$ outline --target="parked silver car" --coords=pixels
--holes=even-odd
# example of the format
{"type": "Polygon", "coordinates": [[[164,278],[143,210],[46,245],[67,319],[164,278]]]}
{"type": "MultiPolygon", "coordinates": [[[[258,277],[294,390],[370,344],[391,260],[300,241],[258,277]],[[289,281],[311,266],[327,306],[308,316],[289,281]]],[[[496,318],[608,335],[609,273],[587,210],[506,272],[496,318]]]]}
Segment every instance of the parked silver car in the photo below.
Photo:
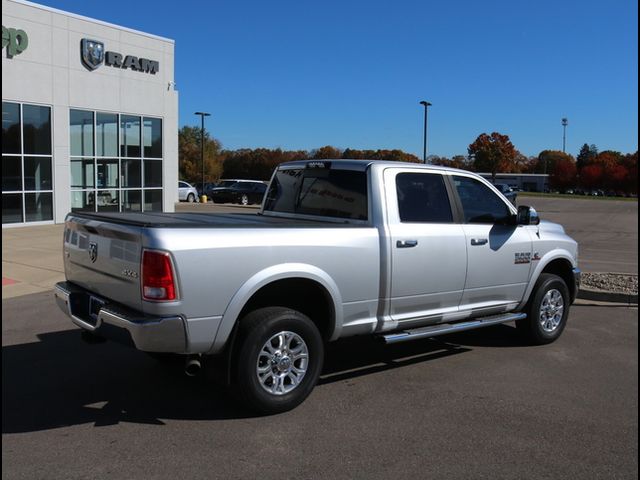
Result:
{"type": "Polygon", "coordinates": [[[199,197],[197,189],[189,183],[182,181],[178,181],[178,187],[179,201],[186,201],[192,203],[197,202],[199,197]]]}

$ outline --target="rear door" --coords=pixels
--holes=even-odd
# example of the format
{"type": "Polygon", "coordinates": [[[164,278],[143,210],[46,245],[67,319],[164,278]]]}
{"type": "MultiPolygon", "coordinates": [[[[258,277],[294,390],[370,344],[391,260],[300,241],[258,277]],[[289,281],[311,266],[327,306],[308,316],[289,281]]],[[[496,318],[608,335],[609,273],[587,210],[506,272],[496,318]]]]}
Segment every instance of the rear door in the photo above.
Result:
{"type": "Polygon", "coordinates": [[[473,176],[461,174],[451,175],[460,203],[464,221],[463,226],[468,254],[467,259],[467,275],[460,309],[496,308],[520,302],[528,282],[532,257],[532,241],[530,232],[523,226],[514,225],[507,222],[507,218],[516,212],[489,185],[473,176]]]}
{"type": "Polygon", "coordinates": [[[436,320],[449,313],[457,312],[463,293],[467,264],[466,242],[463,226],[455,221],[450,200],[451,193],[441,172],[421,169],[405,169],[389,168],[384,172],[388,217],[388,226],[391,239],[391,317],[401,325],[409,323],[423,323],[429,317],[436,320]]]}

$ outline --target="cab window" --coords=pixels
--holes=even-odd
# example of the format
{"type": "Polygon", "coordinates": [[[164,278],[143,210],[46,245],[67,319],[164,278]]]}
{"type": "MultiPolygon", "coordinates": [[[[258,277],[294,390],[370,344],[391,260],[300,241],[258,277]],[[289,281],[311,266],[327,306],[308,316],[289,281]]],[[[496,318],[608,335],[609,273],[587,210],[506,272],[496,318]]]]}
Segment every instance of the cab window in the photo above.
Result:
{"type": "Polygon", "coordinates": [[[396,186],[400,221],[404,223],[453,223],[451,207],[442,175],[425,173],[401,173],[396,176],[396,186]]]}
{"type": "Polygon", "coordinates": [[[481,182],[472,178],[460,176],[453,176],[455,186],[463,207],[465,223],[493,223],[505,221],[513,214],[504,201],[489,188],[481,182]]]}

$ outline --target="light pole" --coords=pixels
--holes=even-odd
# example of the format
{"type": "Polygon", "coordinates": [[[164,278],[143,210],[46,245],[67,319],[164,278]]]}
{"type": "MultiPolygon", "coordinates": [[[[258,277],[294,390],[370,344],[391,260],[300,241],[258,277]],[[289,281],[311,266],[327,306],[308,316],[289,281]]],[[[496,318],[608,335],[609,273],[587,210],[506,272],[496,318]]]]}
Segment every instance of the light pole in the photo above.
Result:
{"type": "Polygon", "coordinates": [[[201,116],[201,152],[202,174],[202,185],[201,196],[205,196],[204,187],[205,172],[204,153],[204,117],[210,116],[210,113],[202,112],[195,112],[195,114],[201,116]]]}
{"type": "Polygon", "coordinates": [[[566,128],[568,124],[568,120],[565,116],[565,118],[562,118],[563,132],[563,153],[567,153],[565,152],[566,148],[566,128]]]}
{"type": "Polygon", "coordinates": [[[426,101],[420,101],[420,104],[424,106],[424,125],[423,148],[423,163],[427,164],[426,163],[427,151],[427,114],[428,106],[431,106],[432,104],[426,101]]]}

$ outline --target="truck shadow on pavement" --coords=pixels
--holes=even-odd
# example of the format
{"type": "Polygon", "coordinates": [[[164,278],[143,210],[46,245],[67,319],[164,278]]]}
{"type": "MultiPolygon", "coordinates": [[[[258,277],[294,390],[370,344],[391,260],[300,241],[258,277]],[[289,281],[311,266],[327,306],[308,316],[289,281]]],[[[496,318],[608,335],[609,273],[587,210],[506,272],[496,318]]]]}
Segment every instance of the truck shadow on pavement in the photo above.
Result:
{"type": "MultiPolygon", "coordinates": [[[[165,425],[161,419],[216,420],[246,418],[254,416],[225,393],[224,385],[212,381],[209,375],[185,377],[182,361],[164,365],[142,353],[110,342],[90,345],[81,341],[78,329],[39,334],[39,342],[2,346],[2,434],[30,432],[91,423],[96,427],[128,422],[157,425],[165,425]]],[[[330,344],[327,349],[325,365],[319,384],[324,385],[377,372],[440,359],[470,351],[465,345],[493,347],[521,345],[512,327],[498,326],[470,333],[456,334],[387,346],[372,337],[346,339],[330,344]]]]}

